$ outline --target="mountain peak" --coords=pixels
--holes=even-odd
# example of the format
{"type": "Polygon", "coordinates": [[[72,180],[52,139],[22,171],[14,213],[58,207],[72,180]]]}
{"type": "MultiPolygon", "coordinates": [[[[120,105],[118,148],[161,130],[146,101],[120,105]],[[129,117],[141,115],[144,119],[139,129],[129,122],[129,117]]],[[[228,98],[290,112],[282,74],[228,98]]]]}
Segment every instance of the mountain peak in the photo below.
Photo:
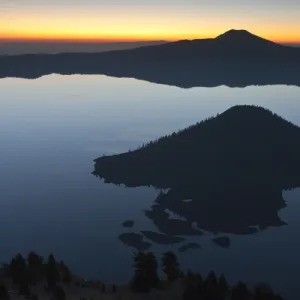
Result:
{"type": "Polygon", "coordinates": [[[232,29],[216,37],[216,40],[228,43],[233,44],[239,43],[245,45],[243,46],[255,45],[253,46],[264,45],[276,45],[276,44],[270,41],[253,34],[246,30],[238,30],[232,29]]]}
{"type": "Polygon", "coordinates": [[[228,34],[227,35],[231,34],[232,36],[232,34],[241,35],[251,35],[253,34],[248,31],[244,29],[231,29],[222,34],[220,35],[224,35],[228,34]]]}
{"type": "Polygon", "coordinates": [[[239,30],[233,29],[230,30],[216,37],[216,39],[234,39],[232,38],[241,39],[241,38],[244,39],[256,38],[260,39],[261,38],[253,34],[246,30],[242,29],[239,30]]]}

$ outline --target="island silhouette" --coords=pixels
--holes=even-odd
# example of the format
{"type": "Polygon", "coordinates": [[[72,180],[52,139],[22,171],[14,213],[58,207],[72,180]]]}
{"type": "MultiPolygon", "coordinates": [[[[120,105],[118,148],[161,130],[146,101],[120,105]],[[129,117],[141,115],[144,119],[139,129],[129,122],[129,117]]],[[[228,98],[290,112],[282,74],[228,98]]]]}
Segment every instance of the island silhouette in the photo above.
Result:
{"type": "MultiPolygon", "coordinates": [[[[254,106],[235,106],[220,114],[183,130],[150,142],[133,151],[116,155],[102,157],[95,159],[93,174],[108,183],[123,184],[129,187],[152,186],[161,190],[151,208],[145,211],[145,215],[151,220],[161,234],[172,237],[172,242],[176,236],[200,236],[206,231],[214,233],[217,237],[213,243],[222,247],[228,247],[230,242],[224,234],[253,234],[271,227],[279,227],[286,224],[277,214],[286,204],[282,196],[282,190],[300,187],[300,128],[268,110],[254,106]],[[178,218],[171,217],[170,213],[175,214],[178,218]]],[[[152,241],[156,242],[151,234],[152,241]]]]}
{"type": "Polygon", "coordinates": [[[32,79],[54,73],[66,75],[77,74],[101,74],[116,77],[134,78],[156,83],[187,88],[199,86],[212,87],[223,85],[234,87],[243,87],[251,85],[268,85],[273,84],[300,85],[299,71],[300,67],[300,48],[285,46],[261,38],[245,30],[231,30],[215,38],[192,40],[184,40],[126,50],[112,51],[101,53],[74,53],[18,55],[0,57],[0,78],[9,77],[18,77],[32,79]]]}

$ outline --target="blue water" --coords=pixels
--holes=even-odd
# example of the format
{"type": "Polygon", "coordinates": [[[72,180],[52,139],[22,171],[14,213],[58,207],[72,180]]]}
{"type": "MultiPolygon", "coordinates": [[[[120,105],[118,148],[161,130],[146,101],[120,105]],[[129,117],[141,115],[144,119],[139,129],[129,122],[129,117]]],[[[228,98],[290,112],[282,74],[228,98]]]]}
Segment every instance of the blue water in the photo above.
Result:
{"type": "MultiPolygon", "coordinates": [[[[84,276],[117,283],[126,282],[132,274],[131,259],[134,249],[124,245],[118,239],[120,233],[143,230],[157,230],[151,221],[145,217],[143,211],[149,208],[159,191],[149,188],[128,188],[105,184],[91,174],[93,167],[93,159],[103,154],[118,153],[135,148],[145,142],[180,129],[221,112],[236,104],[254,104],[268,108],[295,124],[300,125],[300,88],[284,86],[250,87],[242,89],[232,89],[227,87],[182,89],[149,83],[132,79],[118,79],[101,76],[71,76],[49,75],[36,80],[9,78],[0,80],[0,210],[1,214],[0,233],[2,240],[0,251],[0,260],[5,261],[18,252],[24,253],[34,250],[44,255],[53,252],[58,260],[62,259],[77,273],[84,276]],[[122,228],[121,223],[127,219],[135,219],[136,225],[131,229],[122,228]]],[[[300,241],[300,189],[282,193],[288,206],[280,211],[280,217],[289,225],[278,228],[270,228],[258,234],[243,236],[228,235],[233,242],[229,249],[223,249],[210,242],[214,235],[207,233],[198,239],[201,249],[178,254],[183,267],[204,273],[214,269],[219,272],[223,271],[232,282],[242,279],[250,283],[267,282],[292,299],[298,291],[300,241]]],[[[158,254],[169,249],[176,251],[179,246],[163,246],[153,244],[151,250],[158,254]]],[[[187,240],[198,241],[194,237],[187,240]]]]}

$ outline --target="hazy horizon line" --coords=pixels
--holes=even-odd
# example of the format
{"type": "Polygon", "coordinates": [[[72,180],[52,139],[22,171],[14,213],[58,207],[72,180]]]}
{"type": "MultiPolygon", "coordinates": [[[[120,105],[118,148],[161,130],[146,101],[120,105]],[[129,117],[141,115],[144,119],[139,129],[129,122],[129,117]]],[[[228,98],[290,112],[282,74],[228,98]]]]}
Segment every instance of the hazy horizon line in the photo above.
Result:
{"type": "MultiPolygon", "coordinates": [[[[212,37],[205,37],[185,38],[185,37],[174,39],[176,38],[165,38],[167,39],[161,38],[120,38],[6,38],[8,37],[2,38],[0,36],[0,43],[63,43],[83,43],[87,44],[96,43],[138,43],[149,42],[147,43],[156,42],[174,42],[182,40],[191,40],[208,39],[212,39],[216,36],[212,37]]],[[[265,37],[261,36],[263,38],[274,42],[279,44],[300,45],[300,41],[278,40],[269,39],[265,37]]]]}
{"type": "MultiPolygon", "coordinates": [[[[202,35],[197,36],[181,35],[171,37],[167,37],[159,36],[161,37],[149,36],[142,36],[130,37],[114,36],[110,37],[106,36],[100,37],[84,37],[80,36],[76,37],[72,36],[61,36],[57,37],[45,36],[38,37],[28,36],[27,37],[21,36],[0,36],[0,43],[65,43],[83,43],[87,44],[96,43],[141,43],[145,42],[149,43],[154,42],[174,42],[182,40],[214,39],[218,36],[231,30],[230,28],[229,30],[222,31],[222,32],[216,35],[212,36],[202,35]]],[[[249,31],[251,33],[260,37],[276,43],[288,45],[300,45],[300,40],[278,39],[269,38],[263,35],[256,34],[249,31]]],[[[244,29],[233,29],[236,30],[246,30],[244,29]]]]}
{"type": "Polygon", "coordinates": [[[67,43],[71,42],[86,43],[117,43],[122,42],[126,43],[143,42],[155,42],[159,41],[170,42],[179,40],[177,39],[166,39],[156,38],[158,39],[152,38],[146,39],[140,38],[87,38],[14,38],[0,37],[0,42],[6,42],[10,43],[17,42],[31,42],[35,43],[50,42],[56,42],[67,43]]]}
{"type": "MultiPolygon", "coordinates": [[[[112,43],[140,43],[163,42],[174,42],[182,40],[191,40],[206,39],[206,38],[184,39],[186,38],[180,39],[49,39],[45,38],[41,39],[30,39],[32,38],[27,39],[21,38],[23,39],[14,39],[16,38],[10,39],[1,39],[0,37],[0,46],[2,42],[3,43],[42,43],[40,44],[47,43],[56,43],[61,44],[72,43],[77,44],[75,43],[90,44],[101,43],[105,44],[112,43]]],[[[300,46],[300,41],[283,41],[269,40],[279,44],[300,46]]]]}

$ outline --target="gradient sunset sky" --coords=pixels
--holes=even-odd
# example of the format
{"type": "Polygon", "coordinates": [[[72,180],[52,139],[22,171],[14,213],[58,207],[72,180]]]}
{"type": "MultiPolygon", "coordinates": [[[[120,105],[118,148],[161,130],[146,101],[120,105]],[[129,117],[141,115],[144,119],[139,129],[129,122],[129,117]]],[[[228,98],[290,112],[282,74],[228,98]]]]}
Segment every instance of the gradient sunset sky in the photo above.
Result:
{"type": "Polygon", "coordinates": [[[120,41],[139,40],[172,40],[214,37],[230,29],[246,29],[253,33],[278,42],[289,43],[300,43],[300,0],[212,0],[83,0],[0,0],[0,39],[67,40],[116,40],[120,41]]]}

